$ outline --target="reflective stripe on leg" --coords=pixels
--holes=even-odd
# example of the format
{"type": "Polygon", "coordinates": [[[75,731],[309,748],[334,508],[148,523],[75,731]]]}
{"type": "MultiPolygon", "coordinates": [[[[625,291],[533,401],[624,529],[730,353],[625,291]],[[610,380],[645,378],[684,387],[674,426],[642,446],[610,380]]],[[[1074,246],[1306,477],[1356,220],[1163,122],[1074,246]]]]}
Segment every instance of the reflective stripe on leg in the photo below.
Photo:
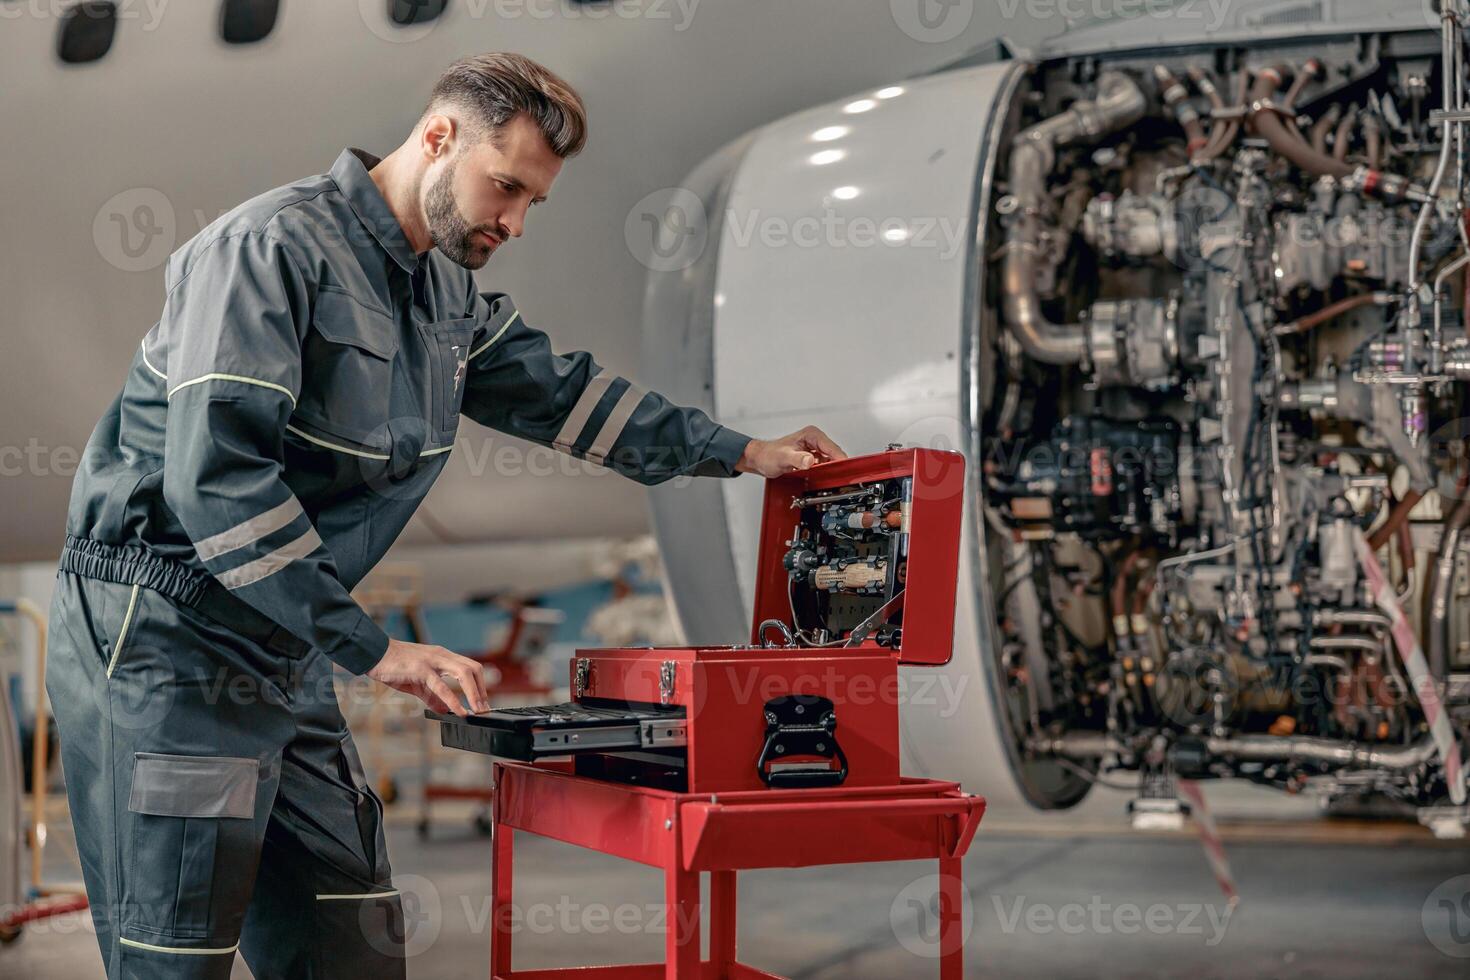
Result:
{"type": "Polygon", "coordinates": [[[153,952],[177,955],[214,955],[233,954],[239,949],[239,942],[226,948],[206,948],[170,947],[146,943],[123,937],[118,942],[123,945],[153,952]]]}
{"type": "Polygon", "coordinates": [[[400,895],[400,891],[396,889],[390,891],[356,894],[319,894],[315,896],[317,901],[338,900],[365,900],[392,897],[400,895]]]}

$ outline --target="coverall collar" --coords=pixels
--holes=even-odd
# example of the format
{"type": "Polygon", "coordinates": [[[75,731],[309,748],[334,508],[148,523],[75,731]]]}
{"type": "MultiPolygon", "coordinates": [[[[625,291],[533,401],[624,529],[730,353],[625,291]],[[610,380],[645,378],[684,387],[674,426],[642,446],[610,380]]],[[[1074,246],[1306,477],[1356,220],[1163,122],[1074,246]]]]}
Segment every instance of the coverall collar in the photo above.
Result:
{"type": "Polygon", "coordinates": [[[402,229],[370,175],[368,171],[380,162],[380,158],[357,148],[348,148],[341,152],[329,174],[342,191],[355,214],[386,252],[407,272],[413,273],[419,265],[419,257],[411,248],[402,229]]]}

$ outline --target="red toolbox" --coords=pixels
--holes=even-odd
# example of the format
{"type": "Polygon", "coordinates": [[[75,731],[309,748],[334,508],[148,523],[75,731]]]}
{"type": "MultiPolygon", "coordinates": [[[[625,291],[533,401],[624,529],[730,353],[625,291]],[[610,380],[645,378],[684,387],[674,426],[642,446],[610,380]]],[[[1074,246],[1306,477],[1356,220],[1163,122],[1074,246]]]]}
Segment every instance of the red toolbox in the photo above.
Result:
{"type": "Polygon", "coordinates": [[[444,744],[505,757],[496,767],[492,974],[496,978],[769,977],[735,960],[735,876],[738,869],[931,858],[940,861],[940,977],[961,976],[960,863],[984,811],[984,801],[944,781],[907,779],[899,774],[899,665],[945,663],[950,658],[965,470],[960,454],[926,449],[894,450],[828,463],[766,483],[752,629],[748,644],[722,647],[579,650],[570,667],[573,701],[564,705],[492,711],[466,719],[436,714],[444,744]],[[503,914],[512,901],[512,844],[518,829],[664,868],[669,909],[665,964],[514,972],[511,966],[511,933],[503,914]],[[698,927],[699,875],[711,872],[711,953],[703,958],[698,927]]]}

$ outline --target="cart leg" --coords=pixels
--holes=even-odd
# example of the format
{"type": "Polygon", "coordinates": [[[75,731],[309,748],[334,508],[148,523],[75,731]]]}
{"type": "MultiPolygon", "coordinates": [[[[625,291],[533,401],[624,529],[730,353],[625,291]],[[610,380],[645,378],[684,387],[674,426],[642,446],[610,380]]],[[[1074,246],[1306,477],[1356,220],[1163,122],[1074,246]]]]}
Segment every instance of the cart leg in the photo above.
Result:
{"type": "Polygon", "coordinates": [[[961,980],[963,973],[963,891],[962,864],[959,858],[945,858],[940,860],[939,883],[940,953],[940,980],[961,980]]]}
{"type": "Polygon", "coordinates": [[[514,830],[509,826],[497,823],[494,828],[492,851],[491,951],[491,979],[511,976],[512,950],[513,852],[514,830]]]}
{"type": "Polygon", "coordinates": [[[737,872],[733,870],[711,872],[710,903],[711,907],[710,958],[713,965],[712,980],[728,980],[733,965],[736,961],[737,911],[737,872]]]}
{"type": "Polygon", "coordinates": [[[687,871],[678,866],[678,858],[675,854],[673,864],[665,869],[665,902],[667,911],[665,969],[666,980],[699,980],[701,969],[700,874],[696,871],[687,871]]]}

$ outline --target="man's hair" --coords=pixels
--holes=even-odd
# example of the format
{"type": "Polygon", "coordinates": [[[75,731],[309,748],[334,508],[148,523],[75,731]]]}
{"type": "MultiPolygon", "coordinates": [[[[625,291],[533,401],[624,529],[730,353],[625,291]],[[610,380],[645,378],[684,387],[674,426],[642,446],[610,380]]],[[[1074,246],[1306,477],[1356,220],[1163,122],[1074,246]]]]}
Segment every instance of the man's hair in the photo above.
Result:
{"type": "Polygon", "coordinates": [[[458,111],[461,122],[471,129],[467,135],[473,140],[489,134],[493,140],[497,129],[519,114],[525,114],[537,125],[553,152],[563,158],[573,156],[583,148],[587,137],[586,112],[581,98],[569,84],[539,63],[519,54],[496,52],[469,57],[451,64],[435,85],[426,114],[452,109],[458,111]]]}

